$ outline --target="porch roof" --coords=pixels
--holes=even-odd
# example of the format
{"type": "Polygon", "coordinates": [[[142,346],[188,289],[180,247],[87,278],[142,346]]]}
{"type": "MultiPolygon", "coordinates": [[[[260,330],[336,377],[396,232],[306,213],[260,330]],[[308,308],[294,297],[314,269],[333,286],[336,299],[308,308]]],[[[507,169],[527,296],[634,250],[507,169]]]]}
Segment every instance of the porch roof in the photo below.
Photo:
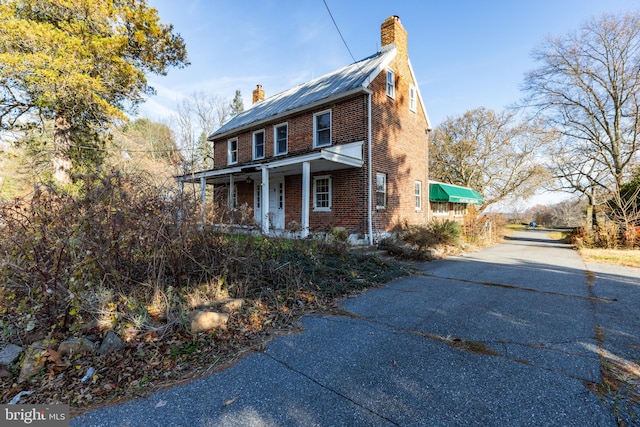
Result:
{"type": "Polygon", "coordinates": [[[482,196],[476,191],[470,188],[436,182],[429,182],[429,200],[433,202],[446,202],[470,204],[482,204],[484,200],[482,196]]]}
{"type": "Polygon", "coordinates": [[[203,178],[209,183],[223,182],[228,175],[244,175],[251,177],[261,174],[261,170],[266,168],[281,175],[301,173],[302,163],[311,162],[311,172],[319,172],[342,169],[353,167],[363,167],[363,140],[353,143],[330,146],[314,152],[264,163],[250,163],[222,169],[203,171],[191,174],[186,174],[175,178],[179,182],[196,182],[203,178]]]}

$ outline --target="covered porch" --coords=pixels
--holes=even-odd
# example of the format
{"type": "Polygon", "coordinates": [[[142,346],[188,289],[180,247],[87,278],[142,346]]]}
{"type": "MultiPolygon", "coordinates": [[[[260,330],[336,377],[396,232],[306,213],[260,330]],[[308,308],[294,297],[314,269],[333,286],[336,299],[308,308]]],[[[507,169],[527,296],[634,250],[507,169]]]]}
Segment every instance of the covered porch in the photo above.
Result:
{"type": "Polygon", "coordinates": [[[227,206],[232,209],[238,206],[239,195],[238,184],[243,188],[242,200],[251,200],[255,222],[261,231],[266,234],[285,230],[287,226],[285,218],[292,218],[291,214],[287,215],[287,208],[295,204],[297,212],[293,218],[299,225],[300,237],[309,236],[309,221],[313,198],[313,187],[312,176],[319,173],[351,168],[361,168],[363,164],[363,141],[327,147],[310,153],[259,163],[250,163],[222,169],[216,169],[180,176],[176,178],[182,192],[185,183],[200,184],[200,196],[202,212],[205,212],[207,185],[218,185],[227,189],[227,206]],[[299,190],[285,186],[285,177],[301,176],[301,184],[299,190]],[[250,188],[251,194],[246,193],[250,188]]]}

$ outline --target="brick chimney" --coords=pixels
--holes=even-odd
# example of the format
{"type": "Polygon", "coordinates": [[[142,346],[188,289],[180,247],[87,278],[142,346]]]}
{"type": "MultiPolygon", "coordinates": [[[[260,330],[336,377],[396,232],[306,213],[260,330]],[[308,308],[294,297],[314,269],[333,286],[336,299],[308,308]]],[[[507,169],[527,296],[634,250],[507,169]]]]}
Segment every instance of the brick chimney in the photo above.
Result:
{"type": "Polygon", "coordinates": [[[256,103],[260,101],[264,100],[265,94],[260,84],[258,84],[256,88],[253,91],[252,103],[256,103]]]}
{"type": "Polygon", "coordinates": [[[408,58],[408,37],[407,32],[402,25],[399,17],[394,15],[386,19],[381,26],[381,45],[383,49],[388,45],[395,44],[398,54],[399,55],[408,58]]]}

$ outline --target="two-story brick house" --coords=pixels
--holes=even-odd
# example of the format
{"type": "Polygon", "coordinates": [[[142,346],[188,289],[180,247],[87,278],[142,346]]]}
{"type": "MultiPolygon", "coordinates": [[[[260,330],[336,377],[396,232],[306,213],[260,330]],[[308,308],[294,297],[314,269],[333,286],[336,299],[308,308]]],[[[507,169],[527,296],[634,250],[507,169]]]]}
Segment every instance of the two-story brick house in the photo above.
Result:
{"type": "Polygon", "coordinates": [[[256,224],[266,233],[272,230],[302,229],[302,235],[331,226],[348,229],[352,240],[371,243],[399,223],[425,223],[428,218],[428,136],[430,124],[408,56],[407,33],[397,16],[391,16],[381,26],[381,51],[360,61],[265,99],[261,85],[253,91],[253,104],[207,137],[214,145],[214,168],[178,177],[179,182],[200,182],[203,196],[207,185],[222,189],[230,206],[246,204],[253,209],[256,224]]]}

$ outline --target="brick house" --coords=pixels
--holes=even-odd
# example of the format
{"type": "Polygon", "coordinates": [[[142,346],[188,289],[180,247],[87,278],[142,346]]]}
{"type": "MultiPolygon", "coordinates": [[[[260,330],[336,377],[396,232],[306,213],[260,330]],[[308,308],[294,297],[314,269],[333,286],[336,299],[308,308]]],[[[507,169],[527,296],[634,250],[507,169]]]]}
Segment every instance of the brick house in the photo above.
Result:
{"type": "Polygon", "coordinates": [[[214,145],[214,168],[177,177],[179,183],[200,183],[203,202],[207,184],[215,186],[217,194],[221,191],[230,207],[248,206],[253,212],[255,223],[264,233],[299,229],[302,236],[331,227],[344,227],[353,243],[371,243],[400,223],[425,224],[429,218],[428,177],[428,138],[430,124],[408,56],[407,33],[397,16],[391,16],[381,26],[381,52],[328,74],[267,98],[260,84],[253,92],[253,104],[207,137],[214,145]]]}

